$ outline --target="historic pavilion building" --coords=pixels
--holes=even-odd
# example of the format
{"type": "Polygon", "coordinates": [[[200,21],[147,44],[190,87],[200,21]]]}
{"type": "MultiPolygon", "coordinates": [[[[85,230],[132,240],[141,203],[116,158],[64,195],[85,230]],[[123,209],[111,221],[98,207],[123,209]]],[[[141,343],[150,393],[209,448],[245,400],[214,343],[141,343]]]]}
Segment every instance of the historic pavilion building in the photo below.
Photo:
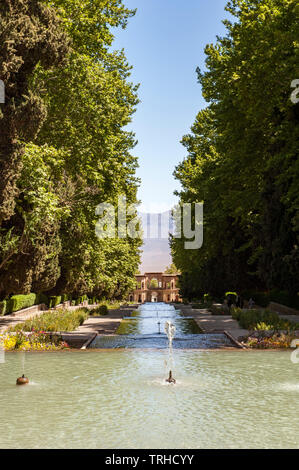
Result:
{"type": "Polygon", "coordinates": [[[152,302],[180,302],[179,290],[177,286],[178,276],[177,274],[167,274],[154,272],[152,273],[146,273],[143,275],[136,275],[136,287],[134,291],[130,292],[128,300],[135,303],[152,302]]]}

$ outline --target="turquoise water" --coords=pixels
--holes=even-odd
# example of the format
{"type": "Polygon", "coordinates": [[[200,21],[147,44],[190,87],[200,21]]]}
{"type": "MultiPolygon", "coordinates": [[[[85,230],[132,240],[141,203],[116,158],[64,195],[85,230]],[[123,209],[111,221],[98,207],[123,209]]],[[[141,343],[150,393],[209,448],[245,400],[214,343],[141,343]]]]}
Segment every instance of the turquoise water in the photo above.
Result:
{"type": "Polygon", "coordinates": [[[106,351],[92,350],[74,352],[26,353],[25,371],[31,381],[28,386],[16,387],[15,380],[22,372],[22,353],[6,353],[6,364],[0,364],[0,448],[268,448],[299,448],[298,424],[299,365],[291,362],[289,352],[223,350],[214,351],[174,350],[174,375],[177,380],[177,385],[169,385],[165,383],[167,352],[162,350],[117,350],[106,351]]]}
{"type": "Polygon", "coordinates": [[[139,308],[138,315],[131,318],[124,319],[117,331],[118,336],[98,336],[93,342],[90,347],[99,349],[118,348],[139,348],[166,349],[168,346],[168,340],[165,331],[165,321],[171,321],[175,326],[176,330],[173,345],[173,349],[206,349],[225,348],[233,346],[230,340],[223,334],[202,334],[194,319],[185,317],[171,305],[163,303],[146,303],[139,308]]]}
{"type": "Polygon", "coordinates": [[[0,448],[186,448],[299,448],[298,419],[297,405],[299,397],[299,364],[292,364],[289,351],[249,351],[227,348],[225,335],[201,335],[190,331],[177,312],[165,307],[158,312],[161,322],[172,319],[178,328],[171,360],[171,368],[177,381],[176,385],[166,384],[170,361],[166,336],[154,331],[156,319],[153,315],[150,307],[144,307],[138,331],[130,335],[122,335],[123,349],[119,343],[110,344],[108,349],[91,349],[83,351],[34,352],[30,353],[12,352],[5,354],[5,363],[0,363],[0,448]],[[24,371],[31,383],[25,386],[16,386],[15,381],[24,371]],[[132,342],[139,343],[133,350],[132,342]],[[198,342],[199,349],[193,349],[198,342]]]}

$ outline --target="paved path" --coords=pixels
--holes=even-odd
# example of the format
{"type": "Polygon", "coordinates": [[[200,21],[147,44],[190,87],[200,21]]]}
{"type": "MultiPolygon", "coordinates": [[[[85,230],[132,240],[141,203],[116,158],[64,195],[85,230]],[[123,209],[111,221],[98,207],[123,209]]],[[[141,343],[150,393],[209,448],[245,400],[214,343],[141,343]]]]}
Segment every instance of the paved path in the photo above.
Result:
{"type": "Polygon", "coordinates": [[[183,308],[182,313],[186,316],[192,316],[204,333],[222,333],[226,330],[237,342],[242,337],[247,335],[250,331],[240,328],[237,321],[230,316],[222,315],[213,315],[206,309],[194,309],[190,308],[183,308]]]}
{"type": "MultiPolygon", "coordinates": [[[[206,309],[193,309],[189,306],[182,306],[181,311],[186,316],[192,316],[201,329],[206,333],[218,333],[226,331],[231,335],[233,339],[239,342],[241,338],[249,334],[249,330],[244,329],[240,328],[238,322],[230,316],[222,315],[213,315],[206,309]]],[[[280,317],[287,320],[297,323],[299,323],[299,315],[289,315],[281,314],[280,317]]]]}
{"type": "Polygon", "coordinates": [[[93,339],[97,334],[106,335],[114,335],[120,323],[125,316],[130,316],[131,312],[136,308],[134,307],[126,307],[122,308],[113,310],[109,310],[108,315],[102,316],[94,316],[90,317],[85,321],[83,325],[79,326],[74,332],[66,333],[62,335],[64,340],[68,342],[70,346],[76,348],[80,348],[87,342],[93,339]]]}

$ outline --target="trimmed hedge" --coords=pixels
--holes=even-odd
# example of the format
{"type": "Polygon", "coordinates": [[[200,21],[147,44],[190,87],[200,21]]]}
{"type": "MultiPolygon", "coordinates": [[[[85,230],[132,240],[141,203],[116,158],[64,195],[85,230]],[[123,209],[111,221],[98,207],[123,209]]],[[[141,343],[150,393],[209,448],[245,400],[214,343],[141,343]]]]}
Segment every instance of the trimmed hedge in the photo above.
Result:
{"type": "Polygon", "coordinates": [[[48,306],[49,302],[49,300],[47,296],[43,293],[39,293],[38,295],[37,293],[36,304],[44,304],[48,306]]]}
{"type": "Polygon", "coordinates": [[[88,296],[87,295],[84,295],[80,296],[76,299],[75,304],[75,305],[79,305],[85,301],[88,300],[88,296]]]}
{"type": "Polygon", "coordinates": [[[0,315],[5,315],[11,313],[30,307],[39,303],[38,299],[38,295],[31,293],[32,294],[24,295],[15,295],[13,296],[9,299],[4,300],[0,302],[0,315]]]}
{"type": "Polygon", "coordinates": [[[1,301],[0,302],[0,316],[1,316],[5,315],[6,311],[6,307],[7,301],[5,300],[1,301]]]}
{"type": "Polygon", "coordinates": [[[51,296],[49,299],[49,308],[53,308],[60,304],[62,299],[62,296],[51,296]]]}
{"type": "Polygon", "coordinates": [[[43,303],[48,305],[48,299],[46,295],[42,294],[37,294],[32,293],[25,295],[19,294],[21,295],[14,295],[9,299],[4,300],[0,302],[0,315],[3,315],[15,312],[35,305],[43,303]]]}
{"type": "Polygon", "coordinates": [[[7,299],[0,301],[0,316],[15,312],[19,310],[33,306],[33,305],[44,304],[50,308],[54,308],[58,305],[69,300],[72,306],[81,304],[87,300],[91,304],[101,303],[95,296],[90,299],[86,294],[78,297],[79,298],[73,300],[71,294],[65,294],[54,296],[47,297],[44,293],[31,293],[27,295],[14,295],[9,299],[7,299]]]}
{"type": "Polygon", "coordinates": [[[31,293],[27,295],[15,295],[10,298],[10,311],[9,313],[15,312],[22,309],[30,307],[36,304],[37,296],[36,294],[32,293],[31,293]]]}

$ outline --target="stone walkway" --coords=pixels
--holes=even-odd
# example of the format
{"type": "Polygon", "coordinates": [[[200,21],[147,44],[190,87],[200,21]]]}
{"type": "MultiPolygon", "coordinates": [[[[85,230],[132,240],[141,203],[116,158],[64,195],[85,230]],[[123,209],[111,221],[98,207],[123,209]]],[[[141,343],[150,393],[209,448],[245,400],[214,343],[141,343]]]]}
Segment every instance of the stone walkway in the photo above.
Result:
{"type": "Polygon", "coordinates": [[[79,326],[74,332],[66,333],[62,335],[63,339],[73,348],[80,348],[90,341],[92,341],[97,334],[106,335],[114,335],[120,323],[125,316],[130,316],[131,312],[136,308],[131,306],[119,309],[109,310],[108,315],[102,316],[94,316],[89,318],[85,321],[83,325],[79,326]]]}
{"type": "MultiPolygon", "coordinates": [[[[188,305],[184,306],[178,307],[185,316],[193,317],[196,322],[204,333],[222,333],[227,332],[235,341],[240,342],[241,338],[249,334],[248,330],[240,328],[238,322],[230,316],[222,315],[213,315],[206,309],[192,309],[192,307],[188,305]]],[[[282,318],[299,324],[299,315],[289,315],[281,314],[280,317],[282,318]]]]}
{"type": "Polygon", "coordinates": [[[237,321],[230,316],[222,315],[213,315],[206,309],[193,309],[189,306],[184,306],[181,310],[184,315],[193,317],[196,322],[201,329],[205,333],[224,333],[225,331],[230,334],[233,339],[237,342],[239,342],[240,338],[250,333],[248,330],[240,328],[237,321]]]}

